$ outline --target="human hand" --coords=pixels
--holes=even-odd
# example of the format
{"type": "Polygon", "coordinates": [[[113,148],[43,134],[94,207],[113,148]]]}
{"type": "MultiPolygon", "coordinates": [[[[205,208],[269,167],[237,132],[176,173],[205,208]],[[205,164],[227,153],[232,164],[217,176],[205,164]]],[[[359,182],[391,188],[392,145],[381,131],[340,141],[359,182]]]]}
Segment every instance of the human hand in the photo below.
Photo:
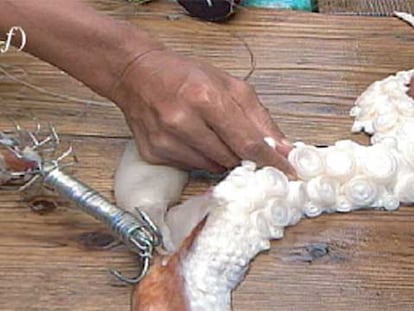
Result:
{"type": "Polygon", "coordinates": [[[261,165],[274,165],[287,172],[295,174],[285,157],[291,147],[282,143],[284,136],[273,122],[265,109],[259,102],[251,86],[207,64],[182,57],[168,50],[159,42],[152,39],[149,34],[135,27],[100,14],[80,1],[67,1],[61,2],[41,0],[37,1],[7,1],[2,4],[0,30],[9,29],[10,25],[19,25],[27,31],[28,40],[25,50],[58,67],[84,83],[96,92],[116,102],[123,111],[135,136],[144,159],[154,163],[168,164],[184,168],[194,168],[218,171],[237,165],[242,158],[252,160],[261,165]],[[280,142],[275,150],[266,145],[262,139],[269,136],[280,142]]]}
{"type": "Polygon", "coordinates": [[[286,159],[291,147],[277,126],[272,120],[268,112],[260,103],[253,88],[248,84],[227,74],[208,64],[178,55],[167,49],[151,51],[142,56],[127,69],[111,96],[122,110],[135,137],[142,157],[151,163],[171,165],[186,169],[204,169],[215,172],[220,172],[237,165],[242,159],[255,161],[259,165],[269,165],[277,167],[294,178],[295,172],[286,159]],[[263,137],[272,137],[277,143],[276,149],[269,147],[264,141],[263,137]]]}

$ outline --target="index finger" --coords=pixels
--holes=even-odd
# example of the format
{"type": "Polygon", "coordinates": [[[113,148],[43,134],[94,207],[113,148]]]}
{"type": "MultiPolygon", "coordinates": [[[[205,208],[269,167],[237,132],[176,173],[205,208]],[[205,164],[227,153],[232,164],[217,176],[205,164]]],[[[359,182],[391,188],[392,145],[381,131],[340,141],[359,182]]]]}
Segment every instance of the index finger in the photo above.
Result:
{"type": "Polygon", "coordinates": [[[258,129],[257,125],[247,116],[245,112],[235,100],[229,97],[228,101],[232,104],[225,104],[220,107],[223,109],[215,109],[209,113],[206,117],[208,124],[217,134],[231,149],[239,157],[244,160],[250,160],[255,162],[260,166],[275,166],[287,174],[290,178],[295,178],[296,174],[295,171],[286,158],[276,150],[269,146],[264,140],[264,135],[262,131],[258,129]]]}
{"type": "Polygon", "coordinates": [[[276,144],[275,149],[279,152],[286,157],[292,149],[292,145],[288,140],[277,124],[273,121],[271,116],[269,112],[260,101],[253,87],[249,86],[239,99],[234,98],[239,104],[247,116],[258,130],[262,133],[263,137],[269,137],[275,140],[276,144]]]}

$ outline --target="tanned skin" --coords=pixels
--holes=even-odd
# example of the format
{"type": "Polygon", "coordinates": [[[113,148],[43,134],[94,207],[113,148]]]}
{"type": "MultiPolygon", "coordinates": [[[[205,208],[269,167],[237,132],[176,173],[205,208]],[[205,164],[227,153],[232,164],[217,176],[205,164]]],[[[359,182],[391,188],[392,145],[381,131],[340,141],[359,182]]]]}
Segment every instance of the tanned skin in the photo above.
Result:
{"type": "MultiPolygon", "coordinates": [[[[255,161],[260,165],[270,165],[278,167],[294,178],[295,172],[285,158],[291,147],[258,98],[252,86],[204,62],[179,55],[175,53],[134,25],[113,19],[89,7],[83,0],[1,0],[0,5],[0,33],[3,37],[12,26],[21,26],[27,36],[26,51],[62,69],[98,93],[114,102],[123,112],[134,136],[143,158],[152,163],[170,165],[186,169],[202,169],[218,172],[231,168],[244,159],[255,161]],[[274,138],[277,143],[277,149],[270,148],[262,139],[268,136],[274,138]]],[[[16,34],[14,44],[19,47],[19,39],[16,34]]]]}

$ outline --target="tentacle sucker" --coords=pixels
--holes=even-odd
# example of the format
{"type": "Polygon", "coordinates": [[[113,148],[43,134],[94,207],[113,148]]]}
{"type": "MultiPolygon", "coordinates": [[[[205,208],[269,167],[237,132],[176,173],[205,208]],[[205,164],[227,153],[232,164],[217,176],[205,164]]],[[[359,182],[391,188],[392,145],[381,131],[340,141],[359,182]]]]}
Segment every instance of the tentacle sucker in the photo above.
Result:
{"type": "Polygon", "coordinates": [[[296,148],[291,151],[289,155],[289,160],[295,169],[299,177],[304,180],[308,180],[312,178],[322,174],[324,171],[324,160],[316,147],[310,146],[302,143],[300,144],[296,144],[296,148]]]}
{"type": "Polygon", "coordinates": [[[336,147],[331,147],[325,153],[326,173],[327,175],[345,182],[348,179],[354,174],[356,167],[356,163],[353,154],[349,150],[336,147]]]}
{"type": "Polygon", "coordinates": [[[414,105],[407,85],[413,81],[414,70],[403,72],[374,83],[358,98],[351,113],[356,119],[352,131],[365,131],[372,135],[372,146],[363,146],[351,141],[340,141],[326,148],[319,148],[301,143],[297,143],[288,158],[297,171],[299,181],[289,181],[283,173],[273,167],[257,168],[254,163],[246,161],[229,173],[225,179],[205,194],[173,207],[167,213],[167,206],[177,199],[186,179],[185,173],[172,169],[150,166],[136,156],[124,155],[124,167],[118,170],[116,184],[117,203],[129,209],[147,204],[149,214],[153,216],[170,243],[170,251],[179,250],[175,254],[157,260],[147,278],[137,286],[134,296],[134,311],[174,311],[224,311],[231,310],[231,292],[243,278],[250,262],[258,253],[270,247],[269,240],[282,238],[285,226],[294,225],[303,217],[316,217],[323,213],[348,212],[363,208],[383,208],[393,212],[401,203],[414,203],[414,105]],[[146,297],[151,290],[158,291],[156,296],[146,297]],[[148,185],[156,190],[148,193],[144,185],[148,185]],[[203,228],[198,227],[190,234],[191,230],[201,221],[203,228]],[[152,174],[158,175],[159,180],[149,178],[152,174]],[[140,170],[145,177],[133,175],[140,170]],[[190,235],[191,244],[184,238],[190,235]],[[142,200],[149,197],[150,201],[142,200]]]}
{"type": "Polygon", "coordinates": [[[377,185],[367,178],[361,175],[357,175],[346,183],[344,184],[343,188],[343,192],[347,200],[350,204],[356,208],[359,208],[369,206],[375,202],[379,195],[379,191],[377,185]]]}

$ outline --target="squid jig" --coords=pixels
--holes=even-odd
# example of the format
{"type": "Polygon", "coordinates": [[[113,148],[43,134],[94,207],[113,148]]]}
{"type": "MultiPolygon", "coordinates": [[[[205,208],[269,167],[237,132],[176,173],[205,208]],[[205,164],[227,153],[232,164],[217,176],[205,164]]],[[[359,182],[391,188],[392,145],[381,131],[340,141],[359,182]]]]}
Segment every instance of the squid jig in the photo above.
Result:
{"type": "Polygon", "coordinates": [[[24,191],[35,183],[39,183],[58,192],[63,197],[76,204],[78,208],[100,221],[119,239],[132,251],[140,257],[142,266],[138,276],[131,278],[126,277],[117,271],[111,270],[112,274],[120,280],[129,284],[136,284],[145,276],[149,268],[154,249],[162,243],[161,233],[145,212],[138,210],[138,218],[126,211],[112,204],[92,188],[65,172],[64,168],[72,165],[74,161],[67,161],[73,153],[72,147],[59,154],[60,139],[54,127],[49,125],[46,133],[41,127],[40,123],[36,123],[36,128],[32,131],[26,130],[16,123],[13,132],[0,132],[0,190],[24,191]]]}

